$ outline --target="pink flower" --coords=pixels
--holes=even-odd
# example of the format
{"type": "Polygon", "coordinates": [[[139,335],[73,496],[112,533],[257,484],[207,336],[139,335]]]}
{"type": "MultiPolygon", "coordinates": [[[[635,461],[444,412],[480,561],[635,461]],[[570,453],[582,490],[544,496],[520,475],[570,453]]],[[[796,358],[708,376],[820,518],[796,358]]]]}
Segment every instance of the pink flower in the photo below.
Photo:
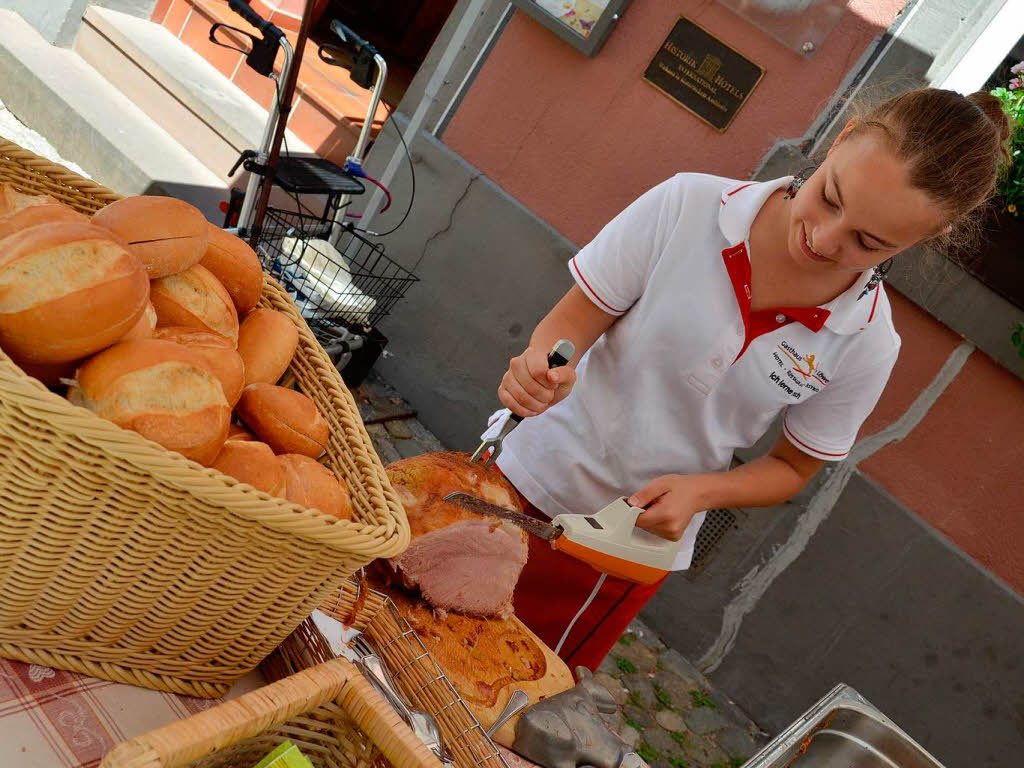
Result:
{"type": "Polygon", "coordinates": [[[1011,67],[1011,74],[1019,74],[1024,73],[1024,62],[1021,62],[1011,67]]]}
{"type": "Polygon", "coordinates": [[[1009,81],[1009,89],[1014,90],[1018,89],[1022,87],[1022,83],[1020,78],[1015,78],[1009,81]]]}

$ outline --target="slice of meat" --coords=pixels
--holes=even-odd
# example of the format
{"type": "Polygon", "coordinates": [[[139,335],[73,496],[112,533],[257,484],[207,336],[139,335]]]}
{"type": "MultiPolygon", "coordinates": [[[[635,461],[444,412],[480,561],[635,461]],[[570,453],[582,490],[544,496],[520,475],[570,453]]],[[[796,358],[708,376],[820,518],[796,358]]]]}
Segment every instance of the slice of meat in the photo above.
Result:
{"type": "Polygon", "coordinates": [[[515,489],[498,473],[468,462],[468,454],[440,452],[423,455],[392,463],[386,471],[405,509],[410,523],[411,543],[406,551],[391,561],[407,586],[418,588],[425,599],[436,608],[481,616],[506,616],[511,614],[513,592],[527,557],[526,533],[513,525],[484,517],[444,501],[444,496],[455,491],[466,492],[507,508],[522,512],[515,489]]]}
{"type": "Polygon", "coordinates": [[[419,537],[397,561],[407,583],[417,586],[425,598],[436,608],[481,616],[509,615],[512,592],[526,560],[527,549],[522,546],[521,530],[507,524],[496,526],[484,519],[457,522],[419,537]]]}

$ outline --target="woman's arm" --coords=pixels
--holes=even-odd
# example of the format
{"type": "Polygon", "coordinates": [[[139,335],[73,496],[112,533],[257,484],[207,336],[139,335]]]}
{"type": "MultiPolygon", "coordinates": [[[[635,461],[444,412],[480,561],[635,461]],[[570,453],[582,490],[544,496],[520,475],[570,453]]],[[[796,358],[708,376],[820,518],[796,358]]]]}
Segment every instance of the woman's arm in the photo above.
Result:
{"type": "Polygon", "coordinates": [[[766,455],[732,470],[719,473],[684,475],[669,475],[658,478],[629,499],[629,504],[647,509],[637,520],[638,526],[665,538],[679,540],[694,515],[701,510],[726,507],[759,507],[777,504],[789,499],[805,487],[824,462],[798,450],[783,434],[766,455]]]}
{"type": "Polygon", "coordinates": [[[535,416],[568,395],[575,381],[575,369],[580,358],[615,321],[617,316],[606,313],[591,302],[579,287],[574,285],[536,327],[531,337],[529,347],[520,355],[512,360],[499,388],[498,395],[501,403],[520,416],[535,416]],[[566,367],[549,371],[547,365],[547,355],[558,340],[569,339],[575,344],[576,355],[566,367]]]}

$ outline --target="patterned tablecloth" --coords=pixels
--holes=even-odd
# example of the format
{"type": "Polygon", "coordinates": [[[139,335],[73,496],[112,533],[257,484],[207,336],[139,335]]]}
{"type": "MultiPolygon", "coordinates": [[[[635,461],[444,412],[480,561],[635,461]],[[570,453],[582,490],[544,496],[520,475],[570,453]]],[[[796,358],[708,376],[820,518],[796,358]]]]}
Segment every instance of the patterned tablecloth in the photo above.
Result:
{"type": "MultiPolygon", "coordinates": [[[[220,700],[207,700],[138,688],[41,666],[0,659],[0,765],[4,768],[96,768],[107,751],[120,742],[143,734],[177,719],[184,718],[216,705],[220,700]]],[[[232,698],[265,684],[260,672],[254,671],[238,682],[225,698],[232,698]]]]}

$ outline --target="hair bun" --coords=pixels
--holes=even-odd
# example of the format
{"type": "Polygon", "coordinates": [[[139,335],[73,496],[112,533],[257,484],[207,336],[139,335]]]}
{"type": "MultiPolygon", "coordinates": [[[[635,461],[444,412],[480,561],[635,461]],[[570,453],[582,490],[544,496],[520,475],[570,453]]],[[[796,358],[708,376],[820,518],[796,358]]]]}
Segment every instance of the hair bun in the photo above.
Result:
{"type": "Polygon", "coordinates": [[[977,91],[967,96],[967,99],[980,109],[989,119],[993,124],[997,132],[1003,162],[1008,164],[1011,158],[1008,144],[1012,129],[1010,118],[1006,112],[1000,99],[986,91],[977,91]]]}

